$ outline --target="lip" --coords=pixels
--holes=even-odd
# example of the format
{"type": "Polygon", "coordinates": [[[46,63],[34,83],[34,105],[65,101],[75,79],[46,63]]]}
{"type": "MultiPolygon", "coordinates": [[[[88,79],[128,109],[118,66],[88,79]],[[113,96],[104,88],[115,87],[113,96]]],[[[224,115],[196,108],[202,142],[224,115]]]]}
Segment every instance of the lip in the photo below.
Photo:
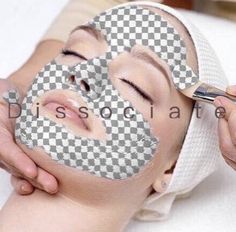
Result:
{"type": "Polygon", "coordinates": [[[105,128],[100,118],[96,116],[88,109],[87,105],[81,98],[78,94],[72,91],[68,90],[52,90],[45,93],[41,96],[36,99],[32,106],[31,110],[34,115],[38,114],[58,124],[62,124],[68,130],[74,134],[80,136],[101,140],[106,138],[105,128]],[[78,110],[82,107],[86,107],[82,110],[88,114],[86,115],[78,110]]]}
{"type": "Polygon", "coordinates": [[[63,114],[61,117],[66,120],[71,120],[72,123],[77,125],[78,126],[82,129],[91,131],[90,130],[89,124],[87,120],[82,118],[84,116],[79,113],[79,104],[77,108],[75,107],[74,100],[70,98],[65,98],[61,99],[57,98],[60,96],[53,97],[55,96],[50,96],[45,99],[45,102],[42,103],[42,107],[46,110],[47,110],[51,113],[58,114],[57,110],[59,110],[59,109],[63,110],[63,114]]]}

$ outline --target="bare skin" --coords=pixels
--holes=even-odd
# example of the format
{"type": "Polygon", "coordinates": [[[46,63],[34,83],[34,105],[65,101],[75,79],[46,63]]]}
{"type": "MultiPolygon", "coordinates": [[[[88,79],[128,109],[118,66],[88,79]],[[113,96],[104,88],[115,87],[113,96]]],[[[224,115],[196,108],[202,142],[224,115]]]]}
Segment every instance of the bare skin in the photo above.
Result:
{"type": "MultiPolygon", "coordinates": [[[[219,141],[220,147],[223,157],[227,164],[235,170],[236,170],[236,107],[235,103],[234,103],[226,98],[222,97],[217,97],[214,102],[215,106],[218,107],[224,107],[226,114],[224,118],[219,119],[218,126],[219,141]]],[[[230,86],[232,87],[228,87],[227,92],[232,95],[236,96],[236,86],[230,86]]]]}
{"type": "Polygon", "coordinates": [[[15,120],[8,118],[8,106],[5,101],[1,98],[2,94],[10,89],[18,89],[21,95],[21,99],[25,96],[26,92],[30,85],[34,77],[43,66],[59,54],[64,45],[62,42],[53,40],[48,40],[40,43],[31,57],[20,69],[15,72],[7,79],[1,79],[0,82],[0,142],[0,167],[12,174],[12,183],[16,191],[20,194],[29,194],[33,192],[35,187],[43,190],[51,194],[58,192],[58,185],[56,179],[50,174],[36,165],[24,152],[16,143],[13,136],[15,120]]]}
{"type": "MultiPolygon", "coordinates": [[[[113,84],[124,98],[130,101],[135,108],[142,113],[153,129],[153,134],[160,138],[161,142],[153,160],[136,175],[128,179],[120,181],[114,181],[94,176],[88,173],[60,165],[54,161],[40,148],[30,150],[20,143],[22,149],[39,167],[55,176],[59,184],[59,191],[53,197],[37,189],[31,196],[19,196],[14,192],[0,213],[0,228],[2,232],[55,231],[85,231],[91,231],[114,232],[123,231],[129,221],[153,189],[158,192],[165,191],[160,183],[164,180],[168,183],[171,177],[170,171],[178,158],[183,138],[186,132],[192,110],[192,102],[176,90],[172,83],[168,81],[171,77],[167,64],[161,60],[158,56],[146,47],[140,45],[133,47],[130,53],[122,53],[110,63],[109,76],[113,84]],[[128,85],[119,79],[120,75],[134,82],[150,94],[154,109],[154,118],[149,118],[150,99],[145,99],[128,85]],[[136,56],[145,52],[150,56],[167,72],[168,77],[159,69],[136,56]],[[174,105],[179,107],[181,111],[181,116],[178,122],[168,117],[170,107],[174,105]],[[139,82],[133,78],[140,74],[139,82]]],[[[79,29],[72,33],[69,40],[65,46],[65,49],[81,53],[88,59],[106,51],[106,44],[102,37],[97,41],[88,31],[79,29]],[[91,48],[83,51],[84,47],[91,48]]],[[[197,71],[197,64],[192,42],[182,25],[174,18],[156,9],[151,9],[161,14],[176,28],[186,44],[188,65],[197,71]]],[[[69,55],[59,55],[56,61],[60,63],[71,64],[81,62],[77,57],[69,55]]]]}

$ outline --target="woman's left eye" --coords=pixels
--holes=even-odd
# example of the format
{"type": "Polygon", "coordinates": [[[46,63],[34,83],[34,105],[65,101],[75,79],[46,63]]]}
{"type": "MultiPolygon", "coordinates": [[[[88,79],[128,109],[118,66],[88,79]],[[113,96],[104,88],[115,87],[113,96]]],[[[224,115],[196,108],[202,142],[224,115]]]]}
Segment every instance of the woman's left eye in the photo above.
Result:
{"type": "Polygon", "coordinates": [[[120,80],[132,87],[142,98],[148,101],[149,101],[152,105],[153,101],[149,95],[147,94],[132,82],[126,79],[122,78],[120,78],[120,80]]]}
{"type": "Polygon", "coordinates": [[[81,59],[86,61],[88,59],[86,57],[75,51],[67,49],[63,49],[61,53],[65,56],[73,56],[81,59]]]}

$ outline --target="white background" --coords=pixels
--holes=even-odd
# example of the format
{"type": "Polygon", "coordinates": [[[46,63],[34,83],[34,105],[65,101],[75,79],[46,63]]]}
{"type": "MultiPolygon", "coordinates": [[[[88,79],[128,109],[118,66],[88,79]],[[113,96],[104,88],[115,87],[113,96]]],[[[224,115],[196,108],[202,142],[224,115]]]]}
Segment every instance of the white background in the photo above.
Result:
{"type": "MultiPolygon", "coordinates": [[[[220,169],[197,187],[190,198],[176,201],[168,221],[150,223],[132,222],[126,232],[189,232],[198,232],[202,231],[207,232],[219,231],[230,232],[236,231],[236,172],[225,165],[222,160],[220,169]]],[[[3,1],[0,1],[0,77],[5,78],[13,71],[19,67],[31,54],[35,46],[50,24],[63,7],[67,2],[67,0],[13,0],[3,1]]],[[[236,84],[236,24],[227,21],[183,11],[183,13],[193,21],[202,31],[215,49],[222,63],[227,76],[231,84],[236,84]]],[[[0,207],[2,206],[12,190],[9,181],[9,176],[0,170],[0,207]]]]}

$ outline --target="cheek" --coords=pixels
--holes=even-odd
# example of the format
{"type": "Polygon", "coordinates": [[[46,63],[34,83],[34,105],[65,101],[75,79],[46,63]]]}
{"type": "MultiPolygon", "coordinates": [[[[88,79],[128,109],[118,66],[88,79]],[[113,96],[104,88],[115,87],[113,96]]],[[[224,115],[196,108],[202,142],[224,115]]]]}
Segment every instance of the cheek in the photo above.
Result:
{"type": "Polygon", "coordinates": [[[123,82],[118,79],[112,80],[114,88],[116,88],[123,99],[129,101],[134,109],[135,109],[143,115],[144,119],[148,120],[151,116],[152,112],[152,108],[151,104],[140,96],[139,95],[132,87],[128,87],[126,83],[121,83],[123,82]]]}
{"type": "Polygon", "coordinates": [[[59,192],[72,199],[78,199],[88,205],[92,204],[97,205],[101,205],[103,208],[107,204],[113,203],[114,200],[117,201],[117,197],[121,200],[126,200],[130,195],[134,198],[137,198],[140,194],[148,190],[154,181],[156,176],[157,171],[155,169],[156,165],[153,163],[156,161],[152,161],[147,165],[136,175],[130,178],[123,180],[109,180],[104,178],[100,178],[83,171],[76,170],[76,169],[61,165],[49,158],[49,157],[43,150],[39,148],[29,149],[24,145],[18,142],[18,144],[25,153],[35,162],[37,166],[48,172],[56,178],[59,184],[59,192]]]}
{"type": "Polygon", "coordinates": [[[147,120],[149,123],[152,130],[153,135],[156,137],[160,140],[159,146],[159,150],[162,152],[167,151],[175,141],[177,136],[178,136],[178,123],[177,119],[171,119],[170,116],[170,112],[168,108],[157,108],[155,107],[152,112],[152,117],[149,117],[147,120]]]}

